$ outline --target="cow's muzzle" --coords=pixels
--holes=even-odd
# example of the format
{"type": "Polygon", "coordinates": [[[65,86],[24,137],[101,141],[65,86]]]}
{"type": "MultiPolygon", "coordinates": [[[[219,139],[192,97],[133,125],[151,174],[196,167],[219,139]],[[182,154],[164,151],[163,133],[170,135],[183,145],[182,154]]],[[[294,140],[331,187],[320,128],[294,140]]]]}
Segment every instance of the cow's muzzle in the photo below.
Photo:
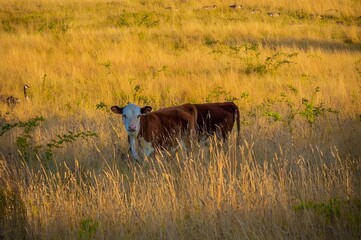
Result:
{"type": "Polygon", "coordinates": [[[136,125],[130,125],[128,129],[129,132],[135,132],[137,129],[136,125]]]}

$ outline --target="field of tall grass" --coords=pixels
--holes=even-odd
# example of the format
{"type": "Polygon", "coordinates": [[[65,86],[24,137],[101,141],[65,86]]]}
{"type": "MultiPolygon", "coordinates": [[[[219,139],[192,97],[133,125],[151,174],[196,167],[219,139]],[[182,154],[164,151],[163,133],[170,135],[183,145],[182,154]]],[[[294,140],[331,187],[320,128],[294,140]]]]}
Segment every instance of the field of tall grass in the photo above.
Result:
{"type": "Polygon", "coordinates": [[[228,7],[235,1],[201,1],[88,0],[82,1],[56,0],[0,0],[0,95],[15,96],[22,101],[15,106],[0,104],[0,239],[361,239],[361,31],[360,0],[288,1],[243,0],[241,9],[228,7]],[[131,102],[141,105],[150,105],[155,109],[187,103],[219,102],[232,101],[239,105],[241,116],[241,136],[239,140],[234,131],[226,143],[211,137],[207,142],[195,143],[188,149],[181,146],[177,151],[164,150],[142,163],[133,162],[128,152],[127,138],[119,116],[111,113],[110,106],[131,102]],[[23,97],[22,86],[28,83],[29,102],[23,97]],[[281,13],[276,17],[268,16],[269,12],[281,13]]]}

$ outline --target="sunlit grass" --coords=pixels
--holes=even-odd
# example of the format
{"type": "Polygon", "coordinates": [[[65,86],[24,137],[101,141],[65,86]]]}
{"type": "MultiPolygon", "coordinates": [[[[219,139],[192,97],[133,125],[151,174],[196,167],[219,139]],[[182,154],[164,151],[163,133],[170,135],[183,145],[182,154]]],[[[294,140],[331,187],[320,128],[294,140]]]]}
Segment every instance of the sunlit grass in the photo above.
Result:
{"type": "MultiPolygon", "coordinates": [[[[2,180],[11,179],[18,184],[14,186],[10,185],[5,189],[11,192],[16,188],[21,194],[15,198],[20,198],[25,209],[19,211],[24,217],[31,238],[49,238],[61,235],[68,238],[77,238],[81,232],[88,231],[96,238],[184,238],[233,238],[262,236],[267,239],[282,238],[298,238],[306,235],[311,238],[326,238],[335,234],[356,237],[360,222],[350,208],[358,201],[360,182],[354,178],[360,174],[359,160],[341,159],[336,148],[323,150],[308,148],[309,154],[298,156],[286,152],[279,145],[279,152],[272,158],[259,161],[255,155],[253,145],[246,142],[237,147],[232,140],[224,149],[212,146],[208,149],[196,147],[189,153],[181,151],[173,157],[159,156],[140,165],[134,164],[120,164],[110,160],[103,168],[102,172],[82,165],[78,161],[59,164],[57,173],[38,171],[34,171],[19,163],[18,169],[15,173],[11,165],[2,162],[2,180]],[[335,197],[342,203],[334,207],[307,210],[301,207],[303,203],[325,204],[335,197]],[[88,221],[94,227],[94,231],[84,229],[83,221],[88,221]],[[329,226],[333,230],[326,230],[322,227],[329,226]]],[[[9,199],[9,206],[20,200],[13,200],[6,195],[9,199]]]]}

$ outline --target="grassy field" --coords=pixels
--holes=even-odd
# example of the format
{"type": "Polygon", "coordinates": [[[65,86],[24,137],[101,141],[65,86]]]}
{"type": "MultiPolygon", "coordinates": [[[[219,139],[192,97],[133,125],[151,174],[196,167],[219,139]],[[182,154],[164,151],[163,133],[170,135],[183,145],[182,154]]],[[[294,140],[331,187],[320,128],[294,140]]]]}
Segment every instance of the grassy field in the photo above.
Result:
{"type": "Polygon", "coordinates": [[[229,8],[233,1],[166,1],[36,0],[0,0],[0,95],[19,97],[21,103],[15,106],[0,104],[0,239],[287,239],[361,239],[361,20],[360,16],[361,2],[356,0],[286,1],[244,0],[241,9],[229,8]],[[133,102],[139,105],[150,105],[155,109],[187,103],[219,102],[232,100],[239,106],[241,114],[241,138],[239,142],[234,132],[226,144],[212,138],[206,143],[194,143],[191,149],[180,148],[176,151],[163,151],[141,164],[134,163],[129,155],[126,135],[120,117],[110,112],[110,106],[133,102]],[[29,101],[23,98],[23,84],[28,84],[29,101]],[[268,16],[269,12],[281,13],[276,17],[268,16]],[[217,7],[206,10],[207,5],[217,7]]]}

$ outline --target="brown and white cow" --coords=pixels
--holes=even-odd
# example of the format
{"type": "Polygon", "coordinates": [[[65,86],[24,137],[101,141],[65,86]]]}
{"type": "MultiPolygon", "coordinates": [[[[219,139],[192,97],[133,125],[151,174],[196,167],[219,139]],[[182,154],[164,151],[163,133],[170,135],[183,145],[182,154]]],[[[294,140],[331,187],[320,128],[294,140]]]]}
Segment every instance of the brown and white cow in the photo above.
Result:
{"type": "Polygon", "coordinates": [[[123,107],[113,106],[110,109],[115,113],[122,114],[123,122],[124,126],[127,131],[131,154],[136,160],[141,160],[143,156],[149,157],[154,152],[155,148],[159,148],[164,147],[181,134],[185,134],[193,137],[196,131],[197,117],[197,110],[195,106],[191,104],[186,104],[179,106],[166,108],[151,112],[152,108],[150,106],[140,107],[134,104],[129,104],[123,107]]]}
{"type": "Polygon", "coordinates": [[[219,138],[219,134],[223,135],[222,136],[223,140],[227,140],[228,134],[232,131],[235,121],[237,126],[237,136],[239,139],[240,132],[240,128],[239,109],[237,105],[232,102],[225,102],[221,103],[216,103],[194,104],[198,110],[197,125],[197,131],[199,136],[212,135],[216,133],[219,138]]]}

